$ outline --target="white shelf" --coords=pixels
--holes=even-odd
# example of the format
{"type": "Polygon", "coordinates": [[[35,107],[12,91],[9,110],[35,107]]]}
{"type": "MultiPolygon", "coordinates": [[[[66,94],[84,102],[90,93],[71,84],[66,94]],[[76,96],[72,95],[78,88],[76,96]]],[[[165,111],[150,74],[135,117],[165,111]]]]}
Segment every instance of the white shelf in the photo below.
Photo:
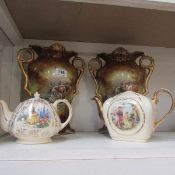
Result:
{"type": "Polygon", "coordinates": [[[109,159],[127,159],[134,158],[132,159],[153,158],[171,158],[175,159],[175,133],[171,132],[159,132],[155,133],[153,137],[150,141],[146,143],[124,142],[115,141],[111,140],[108,136],[103,135],[96,132],[81,132],[76,134],[68,135],[56,136],[53,142],[48,144],[32,145],[24,145],[16,143],[14,138],[10,136],[6,136],[0,140],[0,161],[9,161],[7,160],[16,161],[26,160],[29,161],[38,161],[49,160],[47,161],[56,160],[79,160],[86,159],[84,160],[109,159]]]}
{"type": "Polygon", "coordinates": [[[125,142],[113,141],[107,136],[94,132],[83,132],[69,135],[56,136],[51,144],[31,145],[24,145],[16,143],[14,138],[10,136],[6,136],[0,139],[0,172],[7,175],[9,174],[28,175],[32,173],[38,173],[44,175],[51,173],[55,175],[59,173],[66,175],[67,174],[75,175],[82,174],[94,175],[98,174],[103,175],[109,174],[112,175],[116,175],[116,172],[120,174],[130,174],[141,175],[162,174],[168,173],[174,175],[175,171],[174,165],[175,159],[175,133],[167,132],[155,133],[152,139],[146,143],[125,142]]]}

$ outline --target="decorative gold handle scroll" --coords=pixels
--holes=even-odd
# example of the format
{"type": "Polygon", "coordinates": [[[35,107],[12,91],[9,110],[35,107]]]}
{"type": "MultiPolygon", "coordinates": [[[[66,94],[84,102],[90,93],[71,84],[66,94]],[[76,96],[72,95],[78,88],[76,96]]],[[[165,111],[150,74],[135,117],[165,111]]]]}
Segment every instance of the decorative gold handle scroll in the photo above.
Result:
{"type": "Polygon", "coordinates": [[[174,97],[170,91],[166,89],[162,88],[158,90],[154,93],[154,94],[152,99],[153,103],[157,104],[159,102],[158,98],[158,94],[161,92],[164,92],[168,94],[171,98],[171,103],[172,103],[169,110],[165,115],[164,113],[164,117],[163,115],[160,120],[155,121],[155,128],[157,128],[162,122],[163,124],[163,122],[167,117],[174,109],[175,105],[174,104],[175,99],[174,101],[174,97]]]}
{"type": "Polygon", "coordinates": [[[146,95],[148,92],[148,82],[154,69],[155,63],[154,64],[154,59],[151,57],[143,55],[140,59],[139,62],[139,66],[140,66],[146,70],[147,70],[145,82],[145,92],[143,92],[143,95],[146,95]],[[148,63],[147,65],[142,62],[145,60],[149,61],[149,65],[148,63]]]}
{"type": "Polygon", "coordinates": [[[99,69],[103,67],[103,63],[101,59],[98,57],[91,59],[88,64],[88,68],[91,75],[95,83],[95,87],[96,87],[95,93],[96,97],[98,97],[102,102],[102,98],[101,94],[98,93],[99,89],[99,86],[96,78],[96,74],[99,69]],[[97,68],[92,65],[96,62],[98,64],[98,68],[97,68]]]}
{"type": "Polygon", "coordinates": [[[76,57],[78,56],[74,57],[71,64],[78,70],[78,76],[75,89],[73,96],[73,97],[77,95],[79,91],[78,90],[78,86],[84,72],[85,63],[83,59],[80,57],[76,57]],[[78,66],[77,67],[76,62],[80,62],[80,66],[78,66]]]}
{"type": "Polygon", "coordinates": [[[34,53],[31,49],[27,48],[24,48],[19,50],[17,55],[18,61],[19,66],[24,76],[25,80],[24,88],[29,95],[32,96],[32,94],[28,88],[29,78],[28,80],[28,75],[24,67],[24,64],[28,64],[34,60],[34,53]],[[25,53],[29,53],[30,54],[30,58],[28,59],[24,59],[24,55],[25,53]]]}

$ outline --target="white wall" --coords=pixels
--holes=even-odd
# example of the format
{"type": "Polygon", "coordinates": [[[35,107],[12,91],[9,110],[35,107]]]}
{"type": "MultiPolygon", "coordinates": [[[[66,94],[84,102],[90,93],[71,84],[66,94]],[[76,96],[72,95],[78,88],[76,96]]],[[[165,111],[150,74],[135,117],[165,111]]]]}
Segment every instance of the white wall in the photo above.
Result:
{"type": "MultiPolygon", "coordinates": [[[[17,50],[21,47],[17,46],[14,46],[9,40],[3,32],[4,31],[0,30],[0,99],[2,99],[6,101],[8,105],[11,110],[14,110],[17,105],[18,105],[20,100],[21,86],[21,73],[18,67],[17,62],[16,56],[17,50]]],[[[4,133],[0,128],[0,135],[2,135],[4,133]]]]}
{"type": "MultiPolygon", "coordinates": [[[[11,73],[13,54],[13,47],[12,45],[1,30],[0,31],[0,99],[1,99],[5,100],[9,105],[10,101],[10,90],[11,86],[10,84],[12,72],[11,73]]],[[[4,133],[0,128],[0,135],[2,135],[4,133]]]]}
{"type": "Polygon", "coordinates": [[[1,30],[0,29],[0,33],[1,51],[1,68],[0,81],[1,79],[0,88],[0,95],[1,99],[3,99],[9,103],[10,103],[10,89],[11,85],[10,84],[12,72],[11,73],[13,54],[13,46],[1,30]]]}
{"type": "MultiPolygon", "coordinates": [[[[85,73],[80,83],[79,90],[80,90],[79,95],[76,96],[73,102],[73,118],[71,124],[77,131],[94,131],[99,130],[97,129],[103,125],[99,118],[97,110],[96,103],[90,99],[94,96],[95,88],[94,83],[88,71],[87,66],[88,61],[92,58],[98,53],[105,52],[110,52],[114,49],[123,45],[107,44],[95,44],[91,43],[69,42],[60,42],[65,46],[67,50],[73,50],[79,53],[80,56],[85,60],[86,64],[86,68],[85,73]]],[[[175,49],[167,48],[154,47],[138,46],[132,46],[124,45],[124,47],[130,51],[130,52],[138,50],[139,51],[144,51],[146,55],[152,56],[155,60],[155,69],[149,83],[149,92],[148,97],[152,97],[154,91],[162,87],[170,89],[174,94],[175,92],[175,49]]],[[[165,122],[160,126],[159,130],[164,131],[175,131],[175,110],[165,122]]],[[[160,102],[158,106],[158,115],[157,113],[158,119],[161,114],[166,112],[169,105],[169,98],[164,95],[160,97],[160,102]]],[[[44,46],[48,46],[55,41],[31,40],[25,40],[23,45],[27,48],[29,44],[38,44],[44,46]]]]}
{"type": "Polygon", "coordinates": [[[21,47],[17,46],[14,46],[0,29],[0,99],[2,99],[6,101],[11,109],[14,109],[19,102],[20,99],[21,75],[20,71],[17,64],[17,60],[16,58],[17,50],[21,47]]]}

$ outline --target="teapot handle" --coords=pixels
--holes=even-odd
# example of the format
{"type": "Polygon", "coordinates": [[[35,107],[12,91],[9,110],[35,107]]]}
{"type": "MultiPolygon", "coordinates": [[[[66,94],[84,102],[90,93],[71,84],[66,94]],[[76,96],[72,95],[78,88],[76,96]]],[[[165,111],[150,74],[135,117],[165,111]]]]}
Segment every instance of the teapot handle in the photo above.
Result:
{"type": "Polygon", "coordinates": [[[152,57],[143,55],[139,60],[139,66],[140,66],[144,69],[145,69],[146,72],[147,70],[146,74],[145,87],[146,89],[144,95],[147,94],[148,90],[148,82],[154,69],[154,64],[155,66],[154,59],[152,57]],[[149,65],[148,63],[147,65],[142,62],[145,60],[149,61],[149,65]]]}
{"type": "Polygon", "coordinates": [[[164,123],[163,122],[167,117],[174,109],[175,108],[174,101],[175,101],[174,97],[170,91],[166,89],[162,88],[154,92],[154,94],[152,98],[152,102],[157,105],[159,101],[158,99],[158,95],[160,92],[164,92],[168,94],[171,98],[171,103],[172,103],[170,107],[170,108],[167,113],[162,116],[161,119],[160,119],[156,121],[155,122],[155,129],[160,126],[160,124],[164,123]]]}
{"type": "Polygon", "coordinates": [[[28,64],[34,60],[34,53],[31,49],[25,48],[19,50],[17,55],[18,61],[19,66],[24,76],[25,80],[24,88],[29,95],[31,96],[32,94],[28,88],[29,78],[28,80],[28,75],[24,67],[24,64],[28,64]],[[27,52],[30,54],[30,58],[28,59],[24,59],[24,53],[27,52]]]}
{"type": "Polygon", "coordinates": [[[62,130],[70,121],[72,117],[72,109],[71,105],[68,100],[64,99],[60,99],[56,100],[53,104],[54,108],[57,109],[57,105],[60,103],[65,103],[67,106],[69,110],[69,115],[67,119],[64,123],[61,123],[61,129],[59,130],[62,130]]]}

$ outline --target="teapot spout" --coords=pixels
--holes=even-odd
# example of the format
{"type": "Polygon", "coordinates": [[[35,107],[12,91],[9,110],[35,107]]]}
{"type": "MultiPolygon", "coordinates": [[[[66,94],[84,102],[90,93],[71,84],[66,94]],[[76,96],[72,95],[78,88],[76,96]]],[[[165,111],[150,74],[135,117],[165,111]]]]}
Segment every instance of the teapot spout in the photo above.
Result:
{"type": "Polygon", "coordinates": [[[103,109],[102,111],[103,106],[101,98],[97,96],[95,96],[94,95],[93,100],[95,100],[97,105],[100,118],[103,120],[103,109]]]}
{"type": "Polygon", "coordinates": [[[8,124],[12,114],[12,112],[10,111],[6,102],[2,100],[0,100],[0,126],[4,131],[8,132],[8,124]]]}

